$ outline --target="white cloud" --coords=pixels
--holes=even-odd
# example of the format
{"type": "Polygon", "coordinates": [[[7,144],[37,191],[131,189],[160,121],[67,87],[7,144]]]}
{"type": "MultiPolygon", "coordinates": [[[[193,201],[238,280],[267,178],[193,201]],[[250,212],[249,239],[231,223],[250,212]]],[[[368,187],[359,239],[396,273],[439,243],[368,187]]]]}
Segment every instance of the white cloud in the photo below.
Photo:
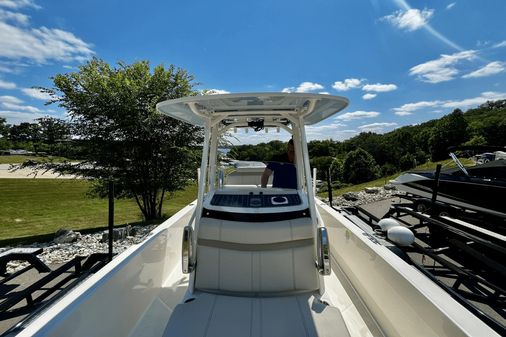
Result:
{"type": "Polygon", "coordinates": [[[358,119],[369,118],[373,118],[379,116],[380,114],[379,112],[371,111],[356,111],[354,112],[348,112],[337,116],[336,119],[341,120],[348,121],[358,119]]]}
{"type": "Polygon", "coordinates": [[[348,78],[350,79],[346,79],[343,81],[336,81],[332,86],[335,90],[340,91],[346,91],[350,89],[356,88],[360,88],[362,85],[362,80],[354,78],[348,78]]]}
{"type": "Polygon", "coordinates": [[[18,124],[24,122],[34,122],[36,118],[41,118],[47,116],[47,114],[35,113],[16,111],[0,110],[0,117],[2,117],[6,119],[8,124],[18,124]]]}
{"type": "Polygon", "coordinates": [[[0,80],[0,89],[14,89],[16,88],[16,84],[15,83],[6,81],[0,80]]]}
{"type": "Polygon", "coordinates": [[[14,104],[20,104],[24,102],[20,99],[16,97],[12,96],[7,96],[7,95],[5,96],[0,96],[0,104],[5,103],[3,102],[14,104]]]}
{"type": "Polygon", "coordinates": [[[506,99],[506,92],[503,93],[499,92],[483,92],[479,97],[469,98],[461,100],[445,101],[441,106],[445,108],[449,108],[453,109],[460,108],[458,109],[474,107],[482,104],[488,101],[492,101],[506,99]]]}
{"type": "Polygon", "coordinates": [[[366,91],[381,92],[386,92],[393,91],[397,89],[397,86],[394,84],[383,84],[378,83],[374,84],[367,84],[362,87],[362,90],[366,91]]]}
{"type": "Polygon", "coordinates": [[[330,93],[325,91],[321,91],[323,92],[319,92],[319,94],[330,95],[330,93]]]}
{"type": "Polygon", "coordinates": [[[396,115],[403,116],[409,115],[413,113],[414,111],[426,108],[436,107],[440,105],[442,101],[419,101],[421,102],[411,103],[405,104],[400,107],[392,109],[394,110],[396,115]]]}
{"type": "Polygon", "coordinates": [[[460,109],[476,107],[488,101],[492,101],[506,99],[506,92],[482,92],[480,96],[458,100],[445,100],[423,101],[405,104],[400,107],[393,109],[395,114],[399,116],[403,116],[410,115],[414,112],[419,110],[430,109],[431,112],[445,112],[445,109],[453,109],[460,108],[460,109]]]}
{"type": "Polygon", "coordinates": [[[346,126],[346,124],[335,122],[334,123],[318,125],[311,125],[306,127],[307,134],[308,133],[318,133],[322,132],[326,130],[334,131],[342,127],[346,126]]]}
{"type": "Polygon", "coordinates": [[[310,82],[304,82],[300,84],[296,91],[297,92],[306,92],[324,89],[324,88],[321,84],[310,82]]]}
{"type": "Polygon", "coordinates": [[[301,82],[298,87],[287,87],[282,89],[282,92],[287,93],[295,92],[300,93],[309,92],[324,89],[324,86],[320,84],[311,82],[301,82]]]}
{"type": "Polygon", "coordinates": [[[426,9],[422,10],[411,8],[406,10],[399,10],[390,15],[384,16],[380,20],[388,22],[394,26],[400,29],[408,31],[414,31],[426,25],[434,13],[434,9],[426,9]]]}
{"type": "Polygon", "coordinates": [[[365,94],[361,97],[365,100],[370,100],[376,97],[377,95],[378,94],[367,93],[365,94]]]}
{"type": "Polygon", "coordinates": [[[503,41],[502,41],[493,45],[493,49],[494,48],[506,47],[506,40],[505,40],[503,41]]]}
{"type": "Polygon", "coordinates": [[[2,102],[1,105],[6,108],[10,110],[23,111],[31,112],[33,113],[42,112],[41,110],[35,107],[28,105],[22,105],[14,103],[6,102],[2,102]]]}
{"type": "Polygon", "coordinates": [[[489,63],[483,67],[477,70],[463,76],[461,77],[465,78],[469,78],[484,77],[500,73],[505,71],[506,70],[504,62],[496,61],[489,63]]]}
{"type": "Polygon", "coordinates": [[[403,116],[412,115],[412,112],[406,111],[396,111],[395,114],[399,116],[403,116]]]}
{"type": "Polygon", "coordinates": [[[327,139],[332,139],[340,141],[345,140],[359,133],[355,130],[351,130],[341,129],[347,125],[340,123],[332,122],[334,123],[326,124],[320,123],[317,125],[306,126],[306,131],[308,140],[313,140],[320,139],[318,140],[327,139]]]}
{"type": "MultiPolygon", "coordinates": [[[[0,57],[15,60],[25,59],[40,64],[53,60],[62,61],[84,61],[94,54],[90,45],[74,35],[73,33],[58,29],[43,27],[36,28],[30,26],[29,17],[23,14],[0,10],[0,57]]],[[[4,1],[0,1],[0,5],[8,8],[15,9],[28,6],[32,7],[37,6],[31,1],[4,1]]]]}
{"type": "Polygon", "coordinates": [[[41,7],[37,5],[31,0],[0,0],[0,7],[4,7],[12,9],[17,9],[25,7],[29,7],[33,8],[38,9],[41,7]]]}
{"type": "Polygon", "coordinates": [[[208,95],[225,94],[231,93],[230,92],[225,90],[219,89],[207,89],[201,92],[203,93],[201,94],[208,95]]]}
{"type": "Polygon", "coordinates": [[[43,100],[49,100],[52,98],[50,94],[43,92],[39,89],[35,88],[24,88],[20,90],[26,95],[36,99],[43,100]]]}
{"type": "Polygon", "coordinates": [[[9,21],[23,25],[27,24],[29,20],[29,18],[27,15],[20,13],[13,12],[0,9],[0,21],[9,21]]]}
{"type": "Polygon", "coordinates": [[[379,133],[384,132],[385,128],[394,127],[392,126],[396,126],[399,124],[392,122],[383,122],[379,123],[375,123],[359,126],[360,131],[366,131],[379,133]]]}
{"type": "Polygon", "coordinates": [[[454,79],[459,72],[455,66],[462,61],[469,61],[475,59],[477,52],[474,50],[468,50],[448,55],[442,54],[440,58],[423,63],[415,66],[410,69],[410,75],[415,75],[422,81],[430,83],[437,83],[447,81],[454,79]]]}
{"type": "Polygon", "coordinates": [[[449,10],[453,8],[456,4],[456,2],[455,2],[448,4],[446,7],[447,10],[449,10]]]}
{"type": "Polygon", "coordinates": [[[0,65],[0,73],[10,73],[14,71],[9,67],[2,65],[0,65]]]}

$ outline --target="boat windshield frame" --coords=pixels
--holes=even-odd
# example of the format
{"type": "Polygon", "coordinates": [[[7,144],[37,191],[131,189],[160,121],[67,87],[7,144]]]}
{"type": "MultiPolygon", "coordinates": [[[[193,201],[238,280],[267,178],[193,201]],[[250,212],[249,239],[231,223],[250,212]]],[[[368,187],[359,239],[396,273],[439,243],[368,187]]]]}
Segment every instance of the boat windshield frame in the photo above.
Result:
{"type": "Polygon", "coordinates": [[[230,94],[199,96],[194,96],[160,102],[156,107],[157,111],[182,121],[198,126],[204,127],[204,138],[202,159],[200,169],[197,204],[194,224],[195,231],[198,232],[200,220],[203,211],[205,195],[220,188],[217,157],[219,138],[230,129],[239,128],[250,128],[258,132],[265,128],[276,128],[283,129],[291,134],[294,142],[297,171],[297,190],[305,194],[309,205],[309,212],[315,227],[319,225],[315,202],[315,192],[313,188],[305,127],[319,122],[341,111],[348,106],[349,102],[345,97],[328,95],[300,93],[249,93],[245,94],[230,94]]]}

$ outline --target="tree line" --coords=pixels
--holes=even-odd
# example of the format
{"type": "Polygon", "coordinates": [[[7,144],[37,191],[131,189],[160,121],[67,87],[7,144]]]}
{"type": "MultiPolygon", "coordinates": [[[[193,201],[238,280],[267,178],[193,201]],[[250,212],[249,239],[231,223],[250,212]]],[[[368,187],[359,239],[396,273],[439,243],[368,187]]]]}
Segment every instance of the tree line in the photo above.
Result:
{"type": "Polygon", "coordinates": [[[0,117],[0,151],[16,150],[20,149],[38,154],[59,155],[71,156],[72,146],[68,146],[71,139],[71,124],[67,121],[62,119],[46,116],[35,120],[34,122],[24,122],[17,124],[7,124],[5,118],[0,117]]]}
{"type": "MultiPolygon", "coordinates": [[[[464,112],[457,108],[451,113],[439,119],[431,120],[418,125],[405,126],[383,134],[379,134],[371,132],[363,132],[356,136],[345,141],[323,140],[316,140],[308,143],[308,150],[312,167],[317,167],[318,179],[326,180],[330,168],[331,179],[339,184],[355,184],[388,176],[400,171],[405,171],[430,160],[439,161],[448,158],[447,147],[461,145],[487,145],[506,146],[506,100],[499,100],[485,103],[476,108],[464,112]]],[[[230,153],[233,158],[241,160],[254,160],[269,161],[286,151],[285,145],[280,140],[256,145],[243,145],[233,147],[230,153]]]]}

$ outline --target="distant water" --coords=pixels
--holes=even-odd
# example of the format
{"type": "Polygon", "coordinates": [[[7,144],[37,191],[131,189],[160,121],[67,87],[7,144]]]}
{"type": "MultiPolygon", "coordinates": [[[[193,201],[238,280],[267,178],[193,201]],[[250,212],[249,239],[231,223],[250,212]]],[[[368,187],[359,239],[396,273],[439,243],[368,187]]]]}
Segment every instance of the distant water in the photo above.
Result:
{"type": "Polygon", "coordinates": [[[223,154],[226,155],[230,152],[231,149],[229,148],[218,148],[218,151],[223,154]]]}

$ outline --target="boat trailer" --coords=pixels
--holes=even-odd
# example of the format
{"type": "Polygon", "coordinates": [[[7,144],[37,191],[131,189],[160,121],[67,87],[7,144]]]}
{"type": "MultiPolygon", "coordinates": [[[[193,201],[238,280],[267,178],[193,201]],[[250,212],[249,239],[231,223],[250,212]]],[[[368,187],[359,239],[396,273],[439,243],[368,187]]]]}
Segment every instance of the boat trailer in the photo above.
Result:
{"type": "Polygon", "coordinates": [[[506,291],[504,287],[504,279],[506,279],[506,268],[504,264],[506,257],[506,237],[502,235],[465,222],[445,216],[431,216],[417,212],[407,204],[392,204],[388,212],[380,219],[360,206],[350,207],[339,209],[349,215],[360,220],[372,229],[373,235],[379,239],[389,240],[378,224],[381,219],[388,218],[393,218],[401,225],[411,230],[415,236],[415,242],[408,246],[396,246],[395,250],[400,249],[403,253],[401,257],[411,264],[446,291],[455,299],[501,335],[506,335],[506,291]]]}
{"type": "Polygon", "coordinates": [[[16,318],[22,319],[0,336],[6,336],[16,331],[18,327],[37,315],[45,308],[63,296],[75,286],[89,276],[97,271],[109,262],[109,255],[105,253],[94,253],[88,256],[77,256],[57,268],[53,271],[36,256],[42,252],[42,248],[34,249],[21,249],[16,248],[1,254],[0,259],[0,268],[2,268],[4,277],[0,281],[0,322],[16,318]],[[5,266],[8,261],[20,260],[29,261],[29,265],[11,274],[5,274],[5,266]],[[19,281],[22,275],[37,269],[40,278],[26,287],[19,281]]]}

